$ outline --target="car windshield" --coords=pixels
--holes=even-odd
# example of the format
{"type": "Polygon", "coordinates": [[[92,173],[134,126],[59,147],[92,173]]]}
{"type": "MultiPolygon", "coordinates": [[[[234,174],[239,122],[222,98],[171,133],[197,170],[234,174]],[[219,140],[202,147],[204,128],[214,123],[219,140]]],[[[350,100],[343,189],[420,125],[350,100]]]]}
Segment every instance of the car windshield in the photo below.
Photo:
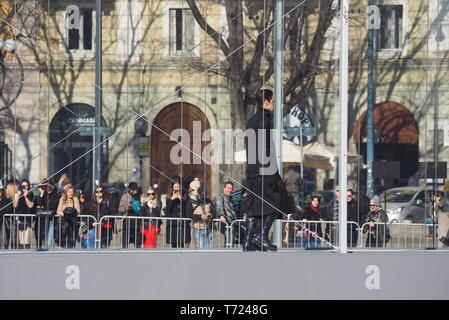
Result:
{"type": "Polygon", "coordinates": [[[396,202],[409,202],[413,197],[416,192],[415,190],[388,190],[386,193],[386,201],[389,202],[395,203],[396,202]]]}

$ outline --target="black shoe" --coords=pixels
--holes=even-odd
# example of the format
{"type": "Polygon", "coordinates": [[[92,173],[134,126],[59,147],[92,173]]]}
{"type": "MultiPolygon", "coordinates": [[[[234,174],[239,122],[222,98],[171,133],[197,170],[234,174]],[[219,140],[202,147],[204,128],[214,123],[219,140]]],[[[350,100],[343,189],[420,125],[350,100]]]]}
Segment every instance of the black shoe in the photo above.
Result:
{"type": "Polygon", "coordinates": [[[268,234],[274,221],[276,220],[276,215],[270,215],[264,219],[263,224],[262,232],[261,234],[259,233],[254,236],[252,240],[252,243],[260,247],[265,250],[272,251],[277,251],[277,246],[270,242],[269,237],[268,239],[268,234]]]}
{"type": "Polygon", "coordinates": [[[259,246],[254,245],[252,241],[254,235],[255,223],[255,218],[253,217],[248,217],[246,220],[246,230],[244,242],[243,247],[243,251],[256,251],[261,250],[261,247],[259,246]]]}
{"type": "Polygon", "coordinates": [[[252,240],[252,244],[256,245],[256,246],[260,247],[265,251],[277,251],[277,246],[270,242],[268,238],[266,238],[262,237],[258,234],[254,236],[252,240]]]}
{"type": "Polygon", "coordinates": [[[449,246],[449,239],[445,237],[443,237],[438,240],[444,244],[444,245],[449,246]]]}

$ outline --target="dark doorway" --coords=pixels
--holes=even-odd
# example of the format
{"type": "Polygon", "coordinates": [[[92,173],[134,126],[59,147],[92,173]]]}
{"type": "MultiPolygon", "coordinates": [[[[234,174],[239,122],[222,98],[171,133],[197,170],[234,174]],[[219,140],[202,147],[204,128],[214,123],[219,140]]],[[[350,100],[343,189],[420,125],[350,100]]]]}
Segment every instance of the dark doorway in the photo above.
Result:
{"type": "MultiPolygon", "coordinates": [[[[52,180],[56,182],[63,173],[68,173],[77,190],[83,190],[91,192],[92,186],[92,154],[93,142],[92,129],[95,124],[95,109],[91,105],[76,103],[60,109],[52,120],[50,125],[49,144],[50,149],[49,156],[49,176],[53,176],[52,180]]],[[[100,146],[102,182],[108,181],[108,147],[107,142],[100,146]]],[[[107,129],[107,125],[103,117],[101,123],[102,128],[107,129]]],[[[103,130],[103,139],[107,136],[106,130],[103,130]]]]}

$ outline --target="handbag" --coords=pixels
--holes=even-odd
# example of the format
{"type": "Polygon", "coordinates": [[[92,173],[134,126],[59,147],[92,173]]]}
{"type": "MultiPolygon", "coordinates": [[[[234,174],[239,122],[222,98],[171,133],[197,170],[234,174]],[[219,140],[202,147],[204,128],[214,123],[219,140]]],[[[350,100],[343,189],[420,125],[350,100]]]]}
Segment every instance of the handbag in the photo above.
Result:
{"type": "Polygon", "coordinates": [[[70,217],[72,216],[76,216],[76,209],[73,207],[68,207],[63,210],[64,216],[70,217]]]}

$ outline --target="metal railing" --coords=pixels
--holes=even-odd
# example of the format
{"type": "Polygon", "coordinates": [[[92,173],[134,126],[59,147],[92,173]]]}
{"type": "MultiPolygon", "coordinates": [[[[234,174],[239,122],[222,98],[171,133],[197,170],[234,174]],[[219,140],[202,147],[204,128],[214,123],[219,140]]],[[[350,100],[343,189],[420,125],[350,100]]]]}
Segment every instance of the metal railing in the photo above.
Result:
{"type": "MultiPolygon", "coordinates": [[[[236,220],[229,224],[222,224],[219,219],[212,220],[212,227],[197,234],[203,237],[202,246],[196,243],[193,222],[190,218],[151,217],[129,216],[103,216],[98,223],[94,216],[80,215],[73,218],[36,214],[4,214],[0,233],[1,249],[32,249],[36,250],[55,249],[78,249],[169,248],[179,249],[184,248],[243,248],[246,229],[246,220],[236,220]]],[[[361,228],[354,222],[348,222],[348,248],[355,248],[420,249],[442,247],[438,239],[446,235],[438,235],[438,224],[391,223],[375,222],[364,223],[361,228]]],[[[281,224],[282,242],[278,249],[307,248],[330,248],[338,246],[338,221],[281,220],[281,224]]],[[[273,227],[268,237],[273,241],[273,227]]]]}
{"type": "Polygon", "coordinates": [[[397,223],[369,222],[362,225],[362,229],[364,232],[360,234],[360,243],[369,248],[409,249],[420,249],[442,247],[438,240],[443,235],[438,235],[438,224],[397,223]]]}
{"type": "Polygon", "coordinates": [[[24,214],[5,214],[3,218],[1,234],[2,249],[32,249],[37,250],[60,249],[83,248],[88,248],[89,244],[94,244],[90,246],[95,247],[96,227],[96,221],[95,217],[88,215],[79,215],[71,218],[60,216],[24,214]]]}

